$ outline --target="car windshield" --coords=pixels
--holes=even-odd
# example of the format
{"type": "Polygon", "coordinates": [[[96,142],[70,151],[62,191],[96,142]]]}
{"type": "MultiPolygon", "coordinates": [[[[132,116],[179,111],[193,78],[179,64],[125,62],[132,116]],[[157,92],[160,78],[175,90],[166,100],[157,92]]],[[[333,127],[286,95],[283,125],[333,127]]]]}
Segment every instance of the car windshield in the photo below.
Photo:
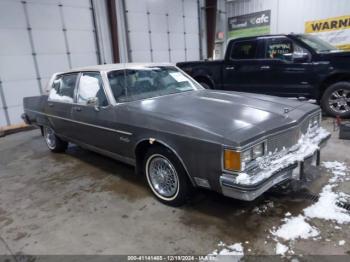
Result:
{"type": "Polygon", "coordinates": [[[341,51],[329,43],[315,36],[311,35],[301,34],[302,35],[297,35],[298,39],[299,39],[311,47],[317,52],[319,53],[324,52],[336,52],[341,51]]]}
{"type": "Polygon", "coordinates": [[[117,102],[126,102],[145,99],[160,96],[191,91],[203,89],[200,85],[192,80],[183,73],[174,67],[168,67],[164,66],[160,67],[153,66],[151,67],[143,67],[130,69],[111,71],[108,74],[108,78],[112,92],[117,102]]]}

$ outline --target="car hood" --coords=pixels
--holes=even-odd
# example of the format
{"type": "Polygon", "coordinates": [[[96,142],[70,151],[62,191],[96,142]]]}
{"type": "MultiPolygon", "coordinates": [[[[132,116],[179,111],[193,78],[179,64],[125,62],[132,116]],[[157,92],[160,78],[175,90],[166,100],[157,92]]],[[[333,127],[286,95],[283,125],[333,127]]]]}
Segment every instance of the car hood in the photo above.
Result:
{"type": "Polygon", "coordinates": [[[335,52],[326,52],[320,53],[318,54],[322,57],[321,58],[325,59],[340,58],[349,58],[350,56],[350,52],[348,51],[339,51],[335,52]]]}
{"type": "Polygon", "coordinates": [[[206,138],[212,137],[221,138],[221,142],[233,142],[238,145],[267,132],[283,128],[293,124],[309,111],[317,110],[318,107],[310,104],[284,98],[245,93],[207,90],[202,90],[158,97],[129,103],[129,110],[136,110],[146,116],[160,118],[164,121],[159,121],[162,125],[154,128],[164,131],[174,132],[176,130],[166,130],[167,126],[175,127],[172,125],[166,125],[166,121],[178,124],[176,133],[180,131],[181,135],[196,136],[206,134],[206,138]],[[181,125],[186,127],[181,130],[181,125]],[[193,130],[202,131],[198,133],[193,130]]]}

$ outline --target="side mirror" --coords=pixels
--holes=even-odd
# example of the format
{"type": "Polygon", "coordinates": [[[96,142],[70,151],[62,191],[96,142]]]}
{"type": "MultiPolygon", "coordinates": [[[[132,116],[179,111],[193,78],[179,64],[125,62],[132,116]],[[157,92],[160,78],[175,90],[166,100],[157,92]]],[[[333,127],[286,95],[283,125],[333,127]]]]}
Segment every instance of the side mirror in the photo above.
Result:
{"type": "Polygon", "coordinates": [[[99,111],[99,99],[96,97],[92,97],[87,100],[87,105],[95,108],[96,111],[99,111]]]}
{"type": "Polygon", "coordinates": [[[293,62],[300,63],[308,62],[309,60],[309,54],[304,52],[294,52],[293,55],[293,62]]]}

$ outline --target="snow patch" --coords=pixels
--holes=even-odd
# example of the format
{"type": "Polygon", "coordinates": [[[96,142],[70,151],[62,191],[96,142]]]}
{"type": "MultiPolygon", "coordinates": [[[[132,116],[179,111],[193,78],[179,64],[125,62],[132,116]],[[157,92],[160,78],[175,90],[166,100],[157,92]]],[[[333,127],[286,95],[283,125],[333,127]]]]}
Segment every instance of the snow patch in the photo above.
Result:
{"type": "Polygon", "coordinates": [[[346,241],[345,240],[341,240],[338,242],[339,246],[343,246],[344,245],[346,241]]]}
{"type": "Polygon", "coordinates": [[[306,239],[311,237],[315,237],[319,235],[319,231],[315,228],[305,221],[305,217],[301,215],[298,215],[300,216],[282,219],[286,222],[276,231],[272,231],[271,233],[275,236],[276,236],[285,240],[293,240],[301,238],[302,239],[306,239]]]}
{"type": "Polygon", "coordinates": [[[336,161],[323,161],[322,164],[324,167],[333,171],[339,171],[346,172],[348,169],[346,165],[344,163],[336,161]]]}
{"type": "Polygon", "coordinates": [[[207,255],[207,261],[226,261],[225,257],[221,257],[220,259],[220,256],[230,256],[230,260],[228,261],[240,261],[241,259],[244,255],[244,249],[242,243],[237,243],[230,245],[229,246],[220,241],[221,242],[217,245],[224,248],[219,251],[218,250],[214,250],[212,253],[207,255]]]}
{"type": "Polygon", "coordinates": [[[319,200],[314,204],[304,209],[304,213],[306,217],[311,218],[316,218],[328,220],[334,220],[339,224],[350,223],[350,216],[345,209],[341,208],[336,205],[336,202],[339,201],[341,194],[333,192],[332,187],[333,189],[334,185],[327,185],[322,189],[319,200]]]}
{"type": "Polygon", "coordinates": [[[235,244],[228,246],[227,245],[227,249],[223,249],[220,253],[219,251],[219,255],[229,255],[238,256],[242,256],[244,255],[243,251],[243,247],[241,243],[235,243],[235,244]]]}
{"type": "Polygon", "coordinates": [[[276,245],[276,255],[280,255],[284,256],[285,254],[289,249],[289,247],[278,242],[276,245]]]}
{"type": "Polygon", "coordinates": [[[240,184],[245,184],[249,183],[250,179],[250,176],[246,173],[240,173],[236,178],[236,182],[240,184]]]}
{"type": "Polygon", "coordinates": [[[343,163],[336,161],[324,161],[323,163],[322,161],[322,166],[324,166],[324,167],[332,172],[333,176],[329,181],[331,183],[341,182],[345,180],[346,178],[348,169],[344,162],[343,163]]]}

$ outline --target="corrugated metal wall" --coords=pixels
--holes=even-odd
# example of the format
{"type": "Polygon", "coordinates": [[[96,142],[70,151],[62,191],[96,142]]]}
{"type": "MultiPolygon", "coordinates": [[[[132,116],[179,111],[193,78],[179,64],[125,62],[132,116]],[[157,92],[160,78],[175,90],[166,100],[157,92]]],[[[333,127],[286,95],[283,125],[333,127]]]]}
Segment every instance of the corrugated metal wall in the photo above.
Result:
{"type": "Polygon", "coordinates": [[[126,26],[128,42],[128,52],[129,61],[134,62],[173,62],[193,60],[198,60],[200,56],[199,11],[199,0],[124,0],[125,8],[126,26]]]}
{"type": "Polygon", "coordinates": [[[20,116],[23,111],[22,102],[23,97],[38,95],[44,92],[47,81],[53,73],[66,70],[70,68],[99,63],[100,58],[97,46],[93,11],[90,0],[71,1],[67,0],[29,0],[25,1],[15,0],[0,0],[0,126],[22,123],[20,116]]]}
{"type": "Polygon", "coordinates": [[[271,33],[304,33],[304,25],[306,21],[314,20],[337,16],[348,15],[350,14],[350,0],[239,0],[227,1],[226,7],[227,17],[231,17],[271,9],[271,33]]]}

